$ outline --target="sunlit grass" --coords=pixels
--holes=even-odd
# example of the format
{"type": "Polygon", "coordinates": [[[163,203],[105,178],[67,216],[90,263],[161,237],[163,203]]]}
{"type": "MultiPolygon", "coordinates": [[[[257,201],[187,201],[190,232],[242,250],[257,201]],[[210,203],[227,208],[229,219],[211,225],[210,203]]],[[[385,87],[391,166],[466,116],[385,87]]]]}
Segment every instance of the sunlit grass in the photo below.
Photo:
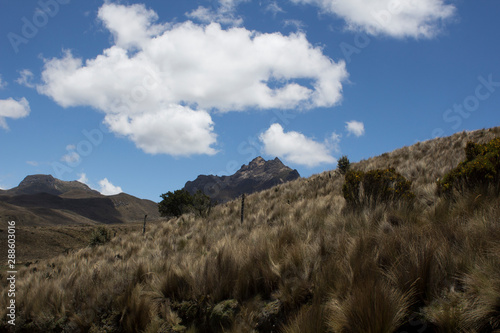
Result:
{"type": "MultiPolygon", "coordinates": [[[[435,182],[464,158],[463,148],[468,140],[484,142],[496,135],[496,130],[459,133],[451,137],[425,142],[353,164],[352,169],[364,171],[391,166],[413,182],[416,204],[379,205],[352,211],[346,210],[341,191],[344,176],[332,171],[280,185],[274,188],[247,196],[245,203],[245,223],[240,223],[239,200],[215,207],[207,218],[186,215],[150,226],[144,236],[141,231],[113,237],[108,243],[85,248],[73,253],[20,268],[17,279],[16,308],[19,327],[31,332],[71,331],[118,332],[396,332],[415,323],[444,332],[492,332],[500,327],[500,198],[493,194],[483,197],[467,195],[450,203],[437,196],[435,182]],[[224,313],[224,304],[231,304],[224,313]]],[[[0,291],[0,324],[6,326],[6,306],[8,299],[2,283],[0,291]]]]}

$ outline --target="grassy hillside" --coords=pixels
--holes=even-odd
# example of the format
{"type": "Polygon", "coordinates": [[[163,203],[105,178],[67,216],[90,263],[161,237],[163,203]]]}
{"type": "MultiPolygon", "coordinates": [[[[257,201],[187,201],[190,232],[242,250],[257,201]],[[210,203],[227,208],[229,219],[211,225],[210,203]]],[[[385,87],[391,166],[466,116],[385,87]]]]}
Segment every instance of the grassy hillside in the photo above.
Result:
{"type": "MultiPolygon", "coordinates": [[[[42,259],[49,259],[59,255],[77,251],[89,245],[92,232],[100,225],[90,220],[88,224],[74,225],[16,226],[16,263],[23,265],[29,265],[30,263],[37,262],[42,259]]],[[[106,225],[111,234],[121,235],[142,230],[143,226],[143,222],[130,222],[120,224],[106,225]]],[[[5,223],[0,229],[0,241],[1,247],[7,250],[4,244],[7,244],[7,237],[8,231],[5,223]]],[[[5,255],[0,263],[0,273],[8,263],[5,255]]],[[[146,222],[150,225],[159,222],[151,219],[146,222]]]]}
{"type": "MultiPolygon", "coordinates": [[[[374,332],[493,332],[500,329],[500,197],[496,194],[468,193],[450,200],[436,195],[436,182],[465,158],[464,148],[468,140],[484,143],[500,135],[500,127],[488,130],[458,133],[450,137],[423,142],[353,164],[352,169],[363,171],[391,167],[413,182],[414,203],[383,204],[351,210],[346,209],[342,191],[344,176],[332,171],[297,180],[245,197],[245,222],[240,224],[240,202],[234,201],[215,207],[207,219],[188,215],[152,226],[145,235],[134,233],[116,236],[107,244],[88,248],[20,269],[16,284],[17,328],[29,332],[87,332],[374,332]]],[[[0,327],[5,327],[7,299],[5,291],[0,289],[0,327]]],[[[1,275],[3,289],[7,277],[1,275]]]]}

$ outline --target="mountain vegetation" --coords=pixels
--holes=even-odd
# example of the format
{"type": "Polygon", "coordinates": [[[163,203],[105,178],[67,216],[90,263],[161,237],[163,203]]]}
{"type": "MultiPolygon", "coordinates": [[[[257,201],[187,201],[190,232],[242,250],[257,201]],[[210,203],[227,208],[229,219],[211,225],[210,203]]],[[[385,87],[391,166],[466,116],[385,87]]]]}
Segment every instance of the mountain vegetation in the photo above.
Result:
{"type": "Polygon", "coordinates": [[[170,191],[161,195],[162,201],[159,202],[158,206],[161,216],[166,217],[173,216],[178,217],[184,214],[192,212],[200,216],[206,216],[212,207],[212,204],[209,196],[205,195],[200,189],[194,194],[192,195],[187,191],[183,189],[181,190],[177,190],[173,192],[170,191]]]}
{"type": "Polygon", "coordinates": [[[344,155],[340,157],[338,161],[337,168],[338,172],[339,172],[344,175],[349,171],[350,167],[350,162],[347,156],[345,155],[344,155]]]}
{"type": "MultiPolygon", "coordinates": [[[[422,142],[355,163],[350,163],[349,171],[334,170],[284,183],[246,196],[244,224],[240,222],[240,200],[234,200],[218,205],[206,217],[192,212],[151,225],[145,234],[139,231],[113,237],[102,245],[93,246],[19,269],[16,284],[16,330],[23,332],[279,332],[287,333],[328,332],[496,332],[500,329],[500,215],[498,138],[500,131],[497,127],[422,142]]],[[[3,283],[0,292],[0,327],[6,329],[7,294],[3,283]]],[[[6,281],[6,273],[1,272],[0,281],[6,281]]]]}

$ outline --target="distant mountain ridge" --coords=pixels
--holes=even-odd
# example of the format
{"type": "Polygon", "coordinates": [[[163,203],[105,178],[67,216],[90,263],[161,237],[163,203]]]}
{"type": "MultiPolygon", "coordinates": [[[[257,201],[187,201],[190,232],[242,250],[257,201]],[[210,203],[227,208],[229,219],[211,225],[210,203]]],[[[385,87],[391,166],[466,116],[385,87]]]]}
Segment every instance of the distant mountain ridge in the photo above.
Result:
{"type": "Polygon", "coordinates": [[[50,175],[29,175],[17,187],[7,190],[0,191],[0,217],[16,220],[21,225],[59,225],[108,223],[124,223],[143,219],[146,214],[151,218],[159,217],[157,204],[149,200],[140,199],[125,193],[109,196],[105,196],[78,181],[62,181],[50,175]]]}
{"type": "Polygon", "coordinates": [[[186,182],[184,189],[193,194],[199,190],[210,196],[212,200],[220,203],[229,201],[242,195],[264,190],[280,184],[300,178],[298,171],[290,168],[282,163],[277,156],[275,159],[267,161],[259,156],[251,161],[248,165],[242,165],[240,169],[231,176],[200,175],[193,181],[186,182]]]}
{"type": "Polygon", "coordinates": [[[14,195],[31,194],[46,193],[54,195],[59,195],[74,191],[79,191],[88,193],[90,195],[101,195],[98,191],[93,190],[85,184],[78,181],[64,181],[57,179],[50,175],[36,174],[38,175],[29,175],[22,180],[17,187],[4,191],[0,194],[7,195],[14,195]]]}

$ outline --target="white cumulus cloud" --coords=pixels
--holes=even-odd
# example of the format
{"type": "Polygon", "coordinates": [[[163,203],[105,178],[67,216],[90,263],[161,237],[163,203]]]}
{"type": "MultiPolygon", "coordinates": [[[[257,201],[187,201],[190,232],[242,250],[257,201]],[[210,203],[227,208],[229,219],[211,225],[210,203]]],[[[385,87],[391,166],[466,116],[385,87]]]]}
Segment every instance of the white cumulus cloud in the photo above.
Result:
{"type": "Polygon", "coordinates": [[[31,71],[27,69],[24,69],[19,72],[20,73],[20,77],[16,79],[16,83],[20,84],[29,88],[34,88],[35,86],[33,82],[34,75],[31,71]]]}
{"type": "Polygon", "coordinates": [[[446,22],[455,16],[456,9],[452,4],[448,4],[443,0],[290,0],[295,3],[299,3],[316,5],[324,12],[330,13],[344,20],[348,29],[358,31],[362,31],[374,35],[387,35],[392,37],[401,38],[409,37],[416,38],[431,38],[438,34],[446,22]]]}
{"type": "Polygon", "coordinates": [[[90,185],[89,180],[86,174],[87,173],[81,173],[77,175],[80,177],[78,178],[80,179],[76,180],[82,183],[99,192],[104,195],[113,195],[118,194],[123,192],[122,188],[120,186],[116,186],[111,183],[106,177],[98,182],[99,187],[95,188],[96,187],[91,184],[90,185]]]}
{"type": "Polygon", "coordinates": [[[79,173],[79,178],[80,179],[76,180],[84,184],[89,185],[88,183],[89,181],[86,174],[85,173],[81,173],[80,175],[79,173]]]}
{"type": "Polygon", "coordinates": [[[128,7],[109,3],[104,5],[99,9],[98,16],[104,25],[112,34],[115,41],[115,45],[126,49],[133,48],[140,48],[150,41],[150,39],[165,30],[167,26],[153,23],[158,20],[157,14],[152,10],[148,10],[144,5],[138,4],[130,5],[128,7]]]}
{"type": "Polygon", "coordinates": [[[81,158],[79,154],[75,151],[76,147],[75,145],[70,144],[66,146],[66,151],[67,149],[68,153],[62,156],[60,160],[70,165],[76,165],[80,162],[81,158]]]}
{"type": "Polygon", "coordinates": [[[78,163],[80,160],[80,155],[77,153],[73,151],[74,152],[69,152],[69,153],[64,155],[61,157],[61,161],[71,164],[78,163]]]}
{"type": "Polygon", "coordinates": [[[331,154],[331,149],[328,142],[322,143],[317,142],[312,139],[307,137],[301,133],[293,131],[288,132],[284,132],[283,128],[280,124],[276,123],[270,126],[266,131],[259,136],[260,141],[264,144],[263,150],[265,154],[278,157],[285,160],[285,161],[309,167],[314,167],[326,163],[331,164],[337,161],[331,154]]]}
{"type": "Polygon", "coordinates": [[[353,121],[346,122],[346,124],[345,128],[348,133],[348,134],[352,134],[356,136],[357,137],[364,135],[365,131],[364,125],[363,123],[358,121],[352,120],[353,121]]]}
{"type": "Polygon", "coordinates": [[[28,116],[31,110],[27,99],[23,97],[22,99],[16,100],[12,98],[5,99],[0,101],[0,127],[5,128],[3,129],[8,129],[8,126],[6,122],[6,118],[16,119],[23,118],[28,116]]]}
{"type": "Polygon", "coordinates": [[[99,185],[100,187],[98,191],[102,194],[105,195],[113,195],[118,194],[123,192],[122,188],[118,186],[113,185],[107,178],[105,178],[99,181],[99,185]]]}
{"type": "Polygon", "coordinates": [[[172,105],[156,112],[141,113],[136,115],[114,114],[105,116],[105,122],[113,132],[129,137],[135,143],[137,147],[148,153],[153,154],[165,153],[175,156],[193,154],[206,154],[213,155],[217,151],[210,146],[216,142],[216,136],[213,132],[213,122],[209,114],[205,111],[195,111],[189,108],[178,105],[172,105]]]}
{"type": "MultiPolygon", "coordinates": [[[[335,62],[323,54],[321,48],[310,44],[303,33],[296,33],[286,36],[279,33],[261,33],[237,27],[224,29],[217,23],[199,25],[189,21],[177,24],[156,24],[157,15],[143,5],[125,6],[106,2],[99,10],[99,18],[114,37],[114,44],[93,59],[84,60],[73,56],[68,50],[63,57],[46,60],[42,75],[42,84],[37,87],[39,92],[50,97],[63,107],[90,106],[105,112],[105,121],[114,133],[128,137],[141,149],[149,153],[161,153],[179,156],[215,153],[216,136],[210,113],[237,111],[251,109],[330,107],[340,102],[342,95],[342,83],[348,77],[344,62],[335,62]]],[[[222,1],[223,6],[234,7],[234,1],[222,1]]]]}

